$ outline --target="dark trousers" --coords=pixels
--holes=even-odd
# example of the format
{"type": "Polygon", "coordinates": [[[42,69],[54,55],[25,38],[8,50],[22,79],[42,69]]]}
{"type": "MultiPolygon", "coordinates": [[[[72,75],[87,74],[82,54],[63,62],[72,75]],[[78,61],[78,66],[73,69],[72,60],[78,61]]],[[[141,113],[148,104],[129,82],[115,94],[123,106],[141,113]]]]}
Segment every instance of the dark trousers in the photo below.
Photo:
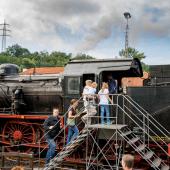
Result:
{"type": "Polygon", "coordinates": [[[46,156],[46,163],[47,165],[54,156],[55,156],[56,142],[55,143],[54,139],[47,138],[46,140],[48,144],[48,150],[46,156]]]}

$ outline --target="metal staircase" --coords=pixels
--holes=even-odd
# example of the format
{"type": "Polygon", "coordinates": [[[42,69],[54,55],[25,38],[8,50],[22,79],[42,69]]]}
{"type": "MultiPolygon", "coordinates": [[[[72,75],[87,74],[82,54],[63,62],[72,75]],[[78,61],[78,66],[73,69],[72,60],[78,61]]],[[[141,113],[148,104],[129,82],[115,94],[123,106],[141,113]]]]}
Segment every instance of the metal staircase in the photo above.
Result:
{"type": "MultiPolygon", "coordinates": [[[[89,131],[85,125],[84,128],[80,131],[78,136],[67,145],[63,147],[61,151],[56,155],[44,169],[45,170],[49,170],[58,169],[56,168],[60,169],[62,167],[60,167],[63,162],[65,159],[66,158],[71,155],[74,151],[86,141],[86,137],[87,138],[89,133],[93,133],[94,129],[95,128],[91,128],[89,131]]],[[[79,115],[83,113],[85,109],[84,105],[83,107],[80,107],[78,112],[77,115],[79,115]]],[[[65,129],[69,126],[68,125],[64,125],[66,126],[61,130],[65,133],[65,129]]],[[[83,103],[82,97],[78,100],[80,104],[82,101],[83,103]]],[[[82,119],[77,125],[77,126],[82,123],[82,119]]],[[[64,116],[65,118],[68,111],[64,114],[63,118],[64,116]]]]}
{"type": "MultiPolygon", "coordinates": [[[[88,136],[89,130],[87,130],[85,127],[84,130],[83,128],[79,134],[76,139],[72,140],[67,146],[63,147],[63,149],[55,156],[56,157],[52,159],[49,164],[48,167],[45,168],[45,170],[48,170],[46,169],[50,170],[54,169],[55,166],[56,170],[58,166],[58,169],[60,165],[64,160],[64,159],[70,155],[85,141],[87,136],[88,136]]],[[[92,132],[93,130],[92,128],[90,131],[92,132]]]]}
{"type": "Polygon", "coordinates": [[[127,120],[122,120],[124,124],[128,120],[126,119],[130,120],[132,125],[138,127],[138,129],[142,132],[140,136],[135,134],[128,126],[123,127],[123,128],[118,130],[118,132],[123,139],[137,152],[142,156],[142,158],[146,160],[153,169],[158,170],[168,170],[170,169],[169,165],[165,164],[164,160],[163,160],[152,151],[149,146],[150,142],[155,143],[158,148],[168,157],[170,156],[166,150],[163,147],[168,148],[168,147],[167,143],[162,139],[169,139],[170,133],[158,122],[146,111],[137,103],[129,96],[119,95],[118,94],[116,106],[120,109],[124,115],[122,116],[127,118],[125,119],[127,120]],[[153,136],[153,135],[159,137],[159,143],[153,136]]]}
{"type": "MultiPolygon", "coordinates": [[[[114,169],[115,166],[110,163],[107,158],[103,152],[107,144],[109,146],[109,142],[102,148],[98,145],[98,141],[94,139],[92,134],[95,129],[108,129],[113,130],[112,133],[113,133],[108,141],[114,140],[116,144],[115,151],[116,161],[116,170],[118,170],[120,165],[120,160],[121,154],[122,153],[118,154],[119,150],[122,152],[119,148],[118,144],[120,140],[125,141],[155,170],[169,170],[170,168],[166,161],[158,156],[156,152],[152,151],[149,144],[153,143],[166,155],[169,160],[169,156],[170,156],[165,148],[168,148],[168,145],[164,139],[169,139],[170,133],[151,115],[146,111],[137,103],[129,96],[120,94],[112,95],[112,102],[111,106],[114,113],[113,120],[114,124],[110,125],[92,124],[94,125],[87,126],[81,131],[79,135],[75,140],[71,141],[69,145],[65,146],[57,155],[55,158],[54,157],[45,169],[46,170],[50,170],[60,168],[60,165],[64,162],[65,158],[72,154],[78,147],[82,145],[84,141],[90,137],[93,139],[94,145],[96,145],[99,151],[99,152],[95,158],[92,162],[87,157],[86,169],[90,168],[95,162],[93,161],[98,160],[98,156],[102,153],[104,158],[108,165],[110,169],[114,169]],[[135,134],[134,127],[140,131],[140,134],[135,134]],[[154,138],[154,136],[159,137],[159,141],[154,138]]],[[[106,165],[99,161],[99,164],[104,167],[106,165]]],[[[91,149],[91,154],[93,151],[91,149]]]]}
{"type": "Polygon", "coordinates": [[[124,140],[128,142],[128,144],[132,146],[134,150],[140,154],[151,166],[152,167],[156,170],[169,170],[169,166],[164,163],[148,146],[137,136],[136,136],[127,126],[123,128],[118,130],[120,134],[123,138],[124,140]]]}

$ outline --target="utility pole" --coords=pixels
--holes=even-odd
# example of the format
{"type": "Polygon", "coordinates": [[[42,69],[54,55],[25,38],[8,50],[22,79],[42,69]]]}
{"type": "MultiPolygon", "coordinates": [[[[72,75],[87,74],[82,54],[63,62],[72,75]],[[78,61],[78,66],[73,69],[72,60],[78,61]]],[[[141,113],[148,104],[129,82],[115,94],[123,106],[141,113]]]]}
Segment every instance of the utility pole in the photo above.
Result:
{"type": "Polygon", "coordinates": [[[5,21],[5,19],[3,24],[0,24],[0,29],[1,33],[0,36],[2,37],[2,41],[1,52],[5,51],[6,47],[6,37],[10,36],[10,34],[8,34],[12,31],[6,27],[9,27],[9,23],[8,25],[5,21]]]}
{"type": "Polygon", "coordinates": [[[128,43],[128,36],[129,30],[128,19],[132,18],[131,17],[131,14],[129,12],[125,12],[124,15],[125,18],[127,22],[126,23],[125,39],[125,57],[128,58],[129,57],[128,54],[128,46],[129,48],[128,43]]]}

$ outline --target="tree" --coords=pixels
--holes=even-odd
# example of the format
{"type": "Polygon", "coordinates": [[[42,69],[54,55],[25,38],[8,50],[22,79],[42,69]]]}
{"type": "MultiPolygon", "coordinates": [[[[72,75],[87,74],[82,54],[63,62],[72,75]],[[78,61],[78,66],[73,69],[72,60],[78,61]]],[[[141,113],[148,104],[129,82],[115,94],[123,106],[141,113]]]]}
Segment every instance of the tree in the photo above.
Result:
{"type": "Polygon", "coordinates": [[[95,59],[95,58],[89,55],[83,54],[79,53],[81,54],[77,54],[74,58],[73,56],[72,60],[82,60],[91,59],[95,59]]]}
{"type": "Polygon", "coordinates": [[[6,49],[5,54],[5,55],[9,56],[18,57],[29,56],[30,54],[29,50],[25,48],[22,48],[20,45],[16,44],[11,46],[10,46],[6,49]]]}
{"type": "MultiPolygon", "coordinates": [[[[128,57],[131,58],[139,58],[137,59],[141,60],[145,58],[145,56],[143,52],[142,53],[138,51],[134,48],[129,47],[128,50],[128,57]]],[[[122,57],[126,57],[126,52],[123,48],[119,53],[120,56],[122,57]]]]}
{"type": "MultiPolygon", "coordinates": [[[[142,53],[133,48],[129,47],[128,50],[128,57],[131,58],[139,58],[137,59],[141,60],[145,58],[145,56],[143,52],[142,53]]],[[[144,71],[148,72],[149,70],[149,66],[146,64],[142,62],[141,62],[143,70],[144,71]]],[[[124,49],[122,49],[119,53],[120,56],[125,57],[126,55],[126,53],[124,49]]]]}
{"type": "Polygon", "coordinates": [[[23,58],[22,61],[22,67],[25,68],[31,68],[35,67],[35,61],[28,58],[23,58]]]}
{"type": "Polygon", "coordinates": [[[37,67],[45,67],[60,66],[64,66],[72,59],[78,60],[89,59],[94,59],[94,57],[84,54],[81,53],[76,56],[77,57],[72,58],[72,54],[70,53],[67,54],[67,53],[56,51],[54,51],[50,53],[43,51],[38,52],[38,51],[31,53],[28,49],[24,48],[17,44],[15,44],[13,45],[8,47],[5,52],[0,53],[0,63],[13,63],[18,65],[24,68],[37,67]]]}

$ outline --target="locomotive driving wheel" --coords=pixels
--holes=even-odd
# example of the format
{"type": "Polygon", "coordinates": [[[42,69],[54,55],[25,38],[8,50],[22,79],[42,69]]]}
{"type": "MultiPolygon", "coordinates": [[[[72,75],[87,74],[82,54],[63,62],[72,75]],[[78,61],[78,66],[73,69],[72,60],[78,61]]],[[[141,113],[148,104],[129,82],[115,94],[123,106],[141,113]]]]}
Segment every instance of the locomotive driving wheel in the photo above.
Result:
{"type": "Polygon", "coordinates": [[[31,123],[26,122],[12,121],[8,121],[4,126],[2,134],[2,141],[11,146],[7,146],[6,149],[9,151],[15,151],[28,152],[32,151],[32,149],[30,145],[35,143],[36,140],[35,133],[33,126],[32,127],[31,123]]]}

